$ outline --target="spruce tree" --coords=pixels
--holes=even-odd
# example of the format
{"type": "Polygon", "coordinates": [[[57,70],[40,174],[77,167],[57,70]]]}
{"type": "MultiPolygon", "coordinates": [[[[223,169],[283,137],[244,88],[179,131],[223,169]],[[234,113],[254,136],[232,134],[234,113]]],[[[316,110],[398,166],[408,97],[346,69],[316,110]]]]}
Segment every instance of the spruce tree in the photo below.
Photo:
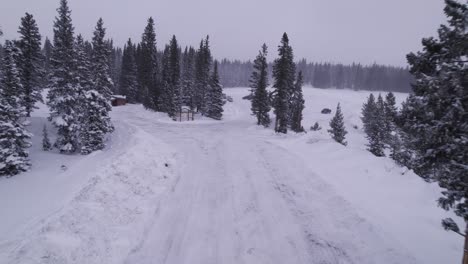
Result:
{"type": "Polygon", "coordinates": [[[199,50],[197,51],[195,78],[195,94],[194,99],[196,108],[199,113],[200,111],[202,115],[206,115],[207,109],[207,99],[209,99],[207,96],[207,90],[209,89],[210,75],[211,62],[212,62],[211,52],[209,46],[209,36],[207,36],[206,39],[201,41],[199,50]]]}
{"type": "Polygon", "coordinates": [[[105,34],[105,30],[101,17],[97,23],[95,30],[92,44],[93,48],[92,62],[91,66],[92,72],[92,89],[85,92],[85,104],[82,121],[83,125],[81,131],[81,154],[88,154],[96,150],[102,150],[105,146],[105,135],[113,131],[113,126],[109,114],[111,110],[110,102],[112,82],[110,75],[108,49],[108,45],[104,42],[105,34]]]}
{"type": "Polygon", "coordinates": [[[18,66],[20,73],[23,86],[23,94],[22,103],[25,107],[26,115],[29,117],[37,101],[42,101],[41,89],[43,73],[42,62],[43,59],[41,51],[41,36],[35,20],[31,14],[27,13],[21,20],[21,24],[19,28],[20,39],[18,45],[21,51],[20,59],[18,63],[18,66]]]}
{"type": "Polygon", "coordinates": [[[253,97],[251,101],[251,107],[252,115],[256,116],[257,120],[257,125],[263,125],[264,127],[268,127],[271,121],[269,116],[269,112],[271,109],[268,91],[267,92],[268,80],[268,64],[266,59],[267,53],[267,47],[264,43],[256,58],[253,66],[254,70],[251,75],[250,83],[251,91],[253,97]]]}
{"type": "MultiPolygon", "coordinates": [[[[468,110],[468,70],[466,66],[468,54],[467,43],[468,43],[467,26],[468,8],[466,4],[451,0],[446,0],[444,12],[448,18],[448,25],[441,25],[438,31],[438,39],[432,37],[423,39],[423,51],[415,53],[410,53],[407,57],[411,73],[415,79],[413,86],[413,96],[408,97],[402,110],[403,129],[410,139],[405,144],[416,153],[416,160],[414,169],[416,173],[429,180],[437,181],[444,190],[438,202],[442,208],[448,210],[453,209],[456,215],[462,217],[468,224],[468,110]]],[[[464,263],[468,262],[468,237],[465,241],[465,256],[464,263]]]]}
{"type": "Polygon", "coordinates": [[[179,112],[182,106],[182,100],[181,83],[180,76],[181,78],[180,67],[180,48],[177,42],[175,35],[173,35],[169,45],[169,66],[171,75],[170,78],[170,95],[171,101],[170,99],[171,106],[168,114],[174,117],[177,112],[179,112]]]}
{"type": "Polygon", "coordinates": [[[72,21],[70,16],[71,12],[68,6],[67,0],[61,0],[60,6],[57,10],[58,14],[54,23],[54,42],[51,59],[51,74],[49,86],[48,101],[47,103],[51,112],[49,118],[58,129],[57,134],[57,139],[54,145],[63,153],[72,153],[76,151],[79,145],[78,139],[80,127],[79,121],[80,106],[80,90],[77,83],[76,72],[76,62],[74,48],[74,42],[72,21]]]}
{"type": "MultiPolygon", "coordinates": [[[[169,45],[166,45],[163,52],[161,62],[161,67],[162,71],[161,74],[161,82],[159,100],[159,108],[158,110],[162,112],[169,113],[169,109],[171,108],[170,76],[171,76],[170,69],[170,49],[169,45]]],[[[169,116],[171,117],[170,113],[169,116]]]]}
{"type": "Polygon", "coordinates": [[[219,62],[215,61],[212,75],[210,79],[209,86],[207,93],[206,93],[208,98],[206,103],[207,105],[207,110],[206,115],[211,118],[218,120],[222,120],[223,106],[224,102],[223,101],[223,92],[222,87],[219,81],[218,67],[218,63],[219,62]]]}
{"type": "Polygon", "coordinates": [[[43,81],[42,81],[45,86],[47,85],[48,79],[50,72],[50,67],[51,69],[50,62],[51,56],[53,47],[51,41],[46,37],[42,51],[43,62],[43,66],[42,67],[44,71],[43,77],[43,81]]]}
{"type": "Polygon", "coordinates": [[[139,56],[140,64],[138,69],[140,85],[144,96],[142,101],[145,107],[145,108],[159,111],[161,102],[160,96],[161,92],[161,88],[158,84],[158,65],[157,60],[156,37],[154,20],[151,16],[148,20],[147,25],[142,36],[141,49],[139,56]]]}
{"type": "Polygon", "coordinates": [[[189,106],[192,110],[195,109],[194,99],[195,93],[195,66],[196,52],[193,47],[185,48],[183,59],[182,76],[181,80],[182,90],[182,100],[185,105],[189,106]]]}
{"type": "Polygon", "coordinates": [[[0,85],[0,176],[12,176],[29,169],[31,164],[28,158],[27,148],[31,146],[30,140],[31,136],[26,130],[22,120],[26,113],[24,108],[20,105],[22,94],[22,86],[19,71],[16,64],[16,58],[19,52],[10,41],[6,41],[3,60],[3,76],[0,85]]]}
{"type": "Polygon", "coordinates": [[[175,36],[173,36],[169,45],[165,49],[163,57],[162,87],[163,87],[161,95],[162,102],[161,103],[161,111],[167,112],[170,117],[175,118],[176,113],[180,110],[182,104],[181,97],[180,72],[180,58],[179,47],[175,36]]]}
{"type": "Polygon", "coordinates": [[[291,110],[290,108],[291,116],[291,129],[295,132],[303,132],[304,130],[303,126],[302,125],[302,121],[303,117],[302,112],[305,107],[304,105],[305,101],[303,97],[302,89],[303,81],[303,77],[302,72],[301,70],[298,74],[297,79],[295,83],[294,90],[291,97],[291,110]]]}
{"type": "Polygon", "coordinates": [[[135,54],[135,48],[130,39],[129,39],[124,49],[122,61],[120,80],[120,85],[121,93],[126,96],[128,103],[138,103],[138,91],[137,74],[137,70],[135,54]]]}
{"type": "MultiPolygon", "coordinates": [[[[76,80],[79,88],[80,94],[79,92],[79,97],[82,102],[84,102],[87,100],[84,97],[85,92],[91,90],[93,86],[92,76],[91,71],[91,54],[88,54],[86,50],[86,45],[82,36],[78,35],[76,39],[74,47],[75,48],[76,76],[76,80]]],[[[79,111],[81,115],[84,111],[79,111]]]]}
{"type": "Polygon", "coordinates": [[[45,124],[44,123],[42,134],[43,138],[42,139],[42,148],[44,151],[48,151],[52,149],[52,147],[48,134],[47,128],[45,124]]]}
{"type": "Polygon", "coordinates": [[[347,132],[344,125],[344,119],[341,110],[340,104],[338,103],[335,115],[334,116],[330,122],[330,128],[328,131],[331,135],[334,140],[339,143],[346,146],[347,144],[345,136],[346,136],[347,132]]]}
{"type": "Polygon", "coordinates": [[[367,103],[364,104],[362,110],[362,120],[365,134],[368,141],[368,150],[372,153],[377,156],[384,156],[384,143],[387,136],[386,132],[385,125],[384,102],[380,94],[376,103],[374,94],[370,94],[367,103]]]}
{"type": "Polygon", "coordinates": [[[281,133],[287,133],[290,117],[290,113],[291,95],[294,89],[295,73],[295,65],[293,59],[293,52],[289,42],[288,35],[284,33],[281,41],[281,45],[278,47],[279,57],[275,61],[273,67],[273,76],[275,80],[273,85],[274,91],[274,96],[272,104],[276,116],[275,127],[275,131],[281,133]]]}
{"type": "Polygon", "coordinates": [[[78,88],[79,92],[78,96],[79,102],[79,108],[77,105],[77,109],[79,109],[78,117],[79,123],[79,132],[78,140],[80,144],[80,152],[84,151],[83,150],[83,142],[85,142],[87,138],[87,134],[86,132],[89,128],[86,118],[88,113],[91,109],[89,108],[90,102],[89,98],[87,98],[88,93],[93,89],[93,84],[91,70],[91,54],[87,53],[87,48],[82,36],[78,35],[76,39],[74,47],[75,51],[76,67],[76,84],[78,88]]]}

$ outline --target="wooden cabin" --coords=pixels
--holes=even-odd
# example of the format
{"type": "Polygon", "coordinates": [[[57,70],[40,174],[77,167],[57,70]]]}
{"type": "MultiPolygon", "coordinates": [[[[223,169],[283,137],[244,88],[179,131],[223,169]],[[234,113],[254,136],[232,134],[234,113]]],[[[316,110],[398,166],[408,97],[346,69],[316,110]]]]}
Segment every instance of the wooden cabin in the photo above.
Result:
{"type": "Polygon", "coordinates": [[[112,95],[111,100],[111,102],[112,106],[116,107],[117,106],[121,106],[126,105],[127,102],[126,97],[127,96],[117,95],[112,95]]]}

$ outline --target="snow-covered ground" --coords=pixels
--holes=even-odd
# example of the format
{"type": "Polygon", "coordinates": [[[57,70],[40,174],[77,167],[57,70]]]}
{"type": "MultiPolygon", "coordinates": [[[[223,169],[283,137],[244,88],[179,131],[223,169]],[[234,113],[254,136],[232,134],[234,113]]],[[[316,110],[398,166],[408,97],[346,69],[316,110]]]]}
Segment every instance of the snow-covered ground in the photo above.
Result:
{"type": "MultiPolygon", "coordinates": [[[[258,127],[249,112],[249,102],[240,98],[248,93],[247,88],[225,89],[235,100],[225,106],[224,121],[201,120],[190,122],[172,122],[163,114],[150,112],[137,105],[114,108],[112,115],[116,129],[105,150],[88,156],[68,156],[40,151],[41,130],[48,110],[43,108],[34,113],[31,127],[35,135],[32,153],[33,171],[6,179],[0,179],[0,263],[254,263],[455,263],[460,262],[463,242],[460,236],[443,231],[440,225],[441,218],[452,215],[438,208],[435,202],[441,190],[434,184],[428,184],[411,172],[397,166],[389,159],[375,157],[365,150],[365,139],[361,130],[360,109],[369,93],[344,90],[327,90],[304,88],[306,107],[304,114],[304,127],[308,128],[318,120],[323,130],[301,134],[276,135],[272,130],[258,127]],[[320,114],[321,108],[328,107],[334,111],[338,101],[342,106],[348,132],[347,148],[332,141],[326,131],[331,115],[320,114]]],[[[395,94],[400,102],[407,95],[395,94]]]]}

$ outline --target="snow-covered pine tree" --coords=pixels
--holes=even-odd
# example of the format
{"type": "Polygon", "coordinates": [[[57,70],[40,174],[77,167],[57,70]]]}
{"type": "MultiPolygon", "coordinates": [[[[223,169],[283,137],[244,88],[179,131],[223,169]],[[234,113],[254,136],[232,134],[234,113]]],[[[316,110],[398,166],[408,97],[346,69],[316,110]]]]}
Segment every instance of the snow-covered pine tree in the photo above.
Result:
{"type": "Polygon", "coordinates": [[[43,77],[42,81],[43,87],[46,87],[48,83],[48,79],[50,72],[50,61],[53,47],[51,42],[47,36],[44,42],[44,45],[41,52],[42,52],[43,61],[42,59],[43,64],[42,67],[44,71],[43,77]]]}
{"type": "Polygon", "coordinates": [[[79,107],[77,106],[79,110],[78,116],[80,125],[79,135],[80,151],[81,153],[83,150],[83,142],[86,142],[87,138],[87,133],[86,133],[89,128],[86,119],[89,109],[88,109],[90,101],[86,97],[87,93],[93,88],[93,84],[91,70],[91,54],[87,52],[87,48],[82,36],[78,35],[76,39],[74,47],[75,51],[76,67],[76,84],[78,88],[79,92],[78,96],[79,100],[79,107]]]}
{"type": "MultiPolygon", "coordinates": [[[[80,100],[85,101],[84,94],[87,91],[91,90],[93,86],[92,76],[91,71],[91,59],[90,54],[86,50],[86,45],[82,36],[83,35],[77,35],[74,47],[75,49],[76,73],[76,79],[79,86],[80,95],[80,100]]],[[[80,110],[80,114],[84,111],[80,110]]]]}
{"type": "Polygon", "coordinates": [[[385,97],[384,105],[385,121],[385,136],[386,134],[385,142],[388,146],[390,150],[390,156],[397,164],[408,167],[408,168],[412,168],[411,161],[412,154],[404,145],[403,143],[406,136],[397,126],[398,112],[396,105],[396,100],[394,94],[390,91],[385,97]]]}
{"type": "Polygon", "coordinates": [[[177,40],[174,34],[169,45],[170,46],[169,53],[170,54],[169,59],[169,66],[171,75],[170,78],[171,103],[171,107],[169,112],[170,116],[175,116],[176,113],[179,112],[182,106],[182,98],[181,83],[180,76],[181,78],[180,59],[181,55],[180,54],[180,49],[177,40]]]}
{"type": "Polygon", "coordinates": [[[372,153],[377,156],[384,156],[384,140],[385,136],[384,107],[382,98],[380,95],[377,103],[373,94],[370,94],[367,102],[363,105],[362,112],[362,120],[365,134],[368,141],[368,150],[372,153]]]}
{"type": "Polygon", "coordinates": [[[209,36],[207,36],[206,39],[201,41],[199,50],[197,51],[195,77],[195,94],[194,99],[197,110],[198,111],[205,115],[207,111],[206,107],[206,103],[207,97],[206,92],[209,87],[210,77],[210,71],[212,59],[210,50],[209,45],[209,36]]]}
{"type": "Polygon", "coordinates": [[[25,108],[26,114],[28,117],[35,107],[35,103],[38,101],[42,101],[41,90],[41,84],[42,86],[44,72],[42,67],[43,63],[43,59],[41,51],[41,36],[35,20],[31,14],[27,13],[21,20],[21,24],[18,32],[20,36],[20,40],[18,41],[18,45],[21,52],[20,58],[18,64],[19,71],[21,76],[21,80],[23,85],[23,94],[22,103],[25,108]]]}
{"type": "Polygon", "coordinates": [[[194,103],[195,83],[195,66],[196,52],[193,46],[185,49],[183,57],[182,76],[181,81],[182,87],[183,103],[188,106],[193,110],[195,107],[194,103]]]}
{"type": "Polygon", "coordinates": [[[387,138],[385,140],[386,144],[390,144],[391,138],[391,134],[393,133],[397,133],[396,128],[396,121],[398,113],[398,110],[396,106],[396,100],[394,94],[390,91],[385,97],[384,105],[385,125],[387,138]]]}
{"type": "Polygon", "coordinates": [[[93,49],[92,58],[92,62],[91,66],[92,70],[92,78],[94,89],[102,95],[106,100],[110,101],[112,92],[113,81],[110,74],[109,59],[109,55],[110,51],[105,39],[106,30],[103,25],[103,21],[100,17],[96,25],[92,42],[93,49]]]}
{"type": "MultiPolygon", "coordinates": [[[[417,157],[414,169],[416,173],[429,180],[437,181],[444,190],[438,202],[441,207],[447,210],[453,209],[456,215],[461,217],[468,223],[468,107],[468,69],[467,65],[468,51],[467,47],[468,39],[467,29],[468,5],[452,0],[446,0],[444,12],[448,18],[448,25],[441,25],[438,31],[439,38],[426,38],[422,40],[423,50],[416,53],[410,53],[407,57],[411,72],[415,79],[413,86],[414,96],[409,96],[401,113],[404,121],[402,128],[408,134],[409,139],[406,143],[409,148],[415,151],[417,157]]],[[[464,263],[468,263],[468,235],[465,240],[465,250],[464,263]]]]}
{"type": "Polygon", "coordinates": [[[268,65],[266,57],[268,52],[266,44],[262,44],[262,48],[254,61],[253,70],[250,81],[251,92],[253,96],[251,103],[251,107],[252,115],[256,116],[257,120],[257,125],[262,125],[267,128],[270,125],[271,121],[269,116],[269,112],[271,109],[268,91],[267,92],[268,80],[268,65]]]}
{"type": "Polygon", "coordinates": [[[172,90],[171,79],[170,56],[170,46],[166,45],[162,56],[161,63],[162,70],[161,75],[161,88],[159,100],[160,101],[159,106],[159,111],[168,113],[171,118],[175,115],[171,113],[172,105],[172,90]]]}
{"type": "Polygon", "coordinates": [[[378,108],[377,114],[378,116],[377,121],[379,125],[380,131],[379,135],[381,140],[384,144],[384,149],[385,147],[385,143],[387,143],[388,142],[392,132],[392,122],[388,120],[385,110],[386,110],[385,103],[381,94],[379,94],[377,100],[377,110],[378,108]]]}
{"type": "Polygon", "coordinates": [[[23,90],[19,73],[16,62],[16,58],[19,52],[12,42],[6,41],[4,50],[3,65],[3,74],[0,86],[0,176],[12,176],[29,169],[31,164],[28,158],[28,153],[27,149],[31,146],[30,140],[31,134],[26,131],[22,120],[26,113],[24,109],[21,105],[22,90],[23,90]]]}
{"type": "Polygon", "coordinates": [[[91,66],[92,89],[85,91],[85,106],[83,110],[82,127],[80,136],[81,140],[81,154],[88,154],[96,150],[100,150],[104,148],[105,135],[112,132],[114,130],[109,113],[111,109],[110,103],[111,95],[112,80],[110,76],[110,71],[108,63],[109,57],[109,53],[108,46],[105,42],[105,30],[101,17],[97,22],[92,43],[93,47],[92,61],[91,66]]]}
{"type": "Polygon", "coordinates": [[[135,48],[130,38],[124,48],[123,54],[120,79],[120,89],[123,95],[125,95],[129,103],[137,103],[138,95],[137,70],[135,54],[135,48]]]}
{"type": "Polygon", "coordinates": [[[342,115],[340,104],[338,103],[336,110],[336,112],[334,116],[330,122],[330,128],[328,131],[331,135],[334,140],[339,143],[346,146],[347,144],[345,136],[346,136],[347,132],[344,125],[344,121],[343,114],[342,115]]]}
{"type": "Polygon", "coordinates": [[[293,51],[289,43],[288,35],[284,32],[281,42],[281,44],[278,48],[279,58],[276,59],[273,66],[273,74],[274,82],[273,86],[274,90],[274,96],[272,104],[276,116],[275,125],[275,131],[281,133],[287,133],[287,129],[289,124],[290,112],[290,99],[293,89],[294,91],[295,71],[295,65],[293,59],[293,51]]]}
{"type": "Polygon", "coordinates": [[[305,104],[305,100],[304,100],[302,91],[303,79],[302,71],[299,71],[296,82],[295,83],[294,90],[291,97],[291,103],[292,101],[290,112],[291,110],[291,129],[295,132],[304,132],[304,129],[302,125],[302,121],[303,117],[302,112],[305,107],[304,104],[305,104]]]}
{"type": "Polygon", "coordinates": [[[158,112],[160,109],[159,105],[161,102],[160,98],[161,88],[158,84],[158,67],[156,43],[155,23],[152,17],[150,17],[145,28],[140,46],[141,46],[141,50],[139,56],[140,63],[138,69],[140,86],[143,92],[142,101],[146,109],[151,109],[158,112]]]}
{"type": "Polygon", "coordinates": [[[206,103],[207,105],[207,110],[206,114],[207,116],[216,120],[222,120],[223,106],[224,102],[223,101],[223,92],[222,87],[219,81],[218,67],[218,63],[216,60],[214,63],[214,67],[212,75],[210,79],[208,90],[206,94],[208,98],[206,103]]]}
{"type": "Polygon", "coordinates": [[[80,127],[79,121],[80,105],[80,90],[77,83],[76,72],[76,62],[74,50],[74,39],[73,35],[74,29],[72,25],[71,14],[67,0],[60,0],[60,6],[57,10],[58,14],[54,23],[54,42],[51,59],[51,74],[49,81],[48,105],[51,112],[49,118],[58,129],[57,134],[57,140],[53,145],[63,153],[72,153],[76,151],[79,145],[78,139],[80,127]]]}
{"type": "Polygon", "coordinates": [[[362,115],[361,119],[363,123],[364,132],[369,135],[369,130],[371,129],[371,125],[374,114],[375,116],[376,108],[377,108],[374,95],[371,93],[368,98],[366,103],[364,103],[361,112],[362,110],[362,115]]]}
{"type": "Polygon", "coordinates": [[[170,117],[175,118],[176,113],[180,110],[182,104],[181,100],[180,81],[180,58],[179,47],[175,36],[173,36],[168,46],[166,46],[163,57],[163,72],[162,74],[163,90],[161,94],[161,111],[167,112],[170,117]]]}
{"type": "Polygon", "coordinates": [[[49,138],[46,124],[44,124],[42,134],[42,148],[44,151],[48,151],[52,149],[52,146],[49,138]]]}
{"type": "Polygon", "coordinates": [[[170,108],[171,108],[170,85],[170,65],[169,61],[170,53],[169,49],[170,49],[169,45],[165,45],[164,52],[163,50],[161,61],[161,75],[160,84],[161,84],[160,88],[159,103],[158,102],[159,107],[159,111],[168,113],[170,108]]]}

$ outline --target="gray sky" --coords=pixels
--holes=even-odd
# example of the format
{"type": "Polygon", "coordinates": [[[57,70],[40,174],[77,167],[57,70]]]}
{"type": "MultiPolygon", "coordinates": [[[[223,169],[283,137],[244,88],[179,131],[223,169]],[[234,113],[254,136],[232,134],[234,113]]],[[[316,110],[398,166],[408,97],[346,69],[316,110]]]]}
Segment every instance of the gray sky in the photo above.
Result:
{"type": "MultiPolygon", "coordinates": [[[[75,31],[90,39],[97,19],[101,16],[107,28],[107,33],[118,45],[122,45],[129,37],[139,41],[148,17],[152,15],[156,22],[156,31],[159,50],[175,34],[182,45],[192,45],[197,46],[201,38],[209,34],[211,39],[212,54],[217,58],[235,58],[243,60],[252,59],[256,56],[261,44],[265,42],[270,48],[269,60],[273,60],[277,53],[276,49],[283,32],[287,32],[294,50],[296,59],[303,58],[310,60],[349,63],[354,61],[369,64],[374,62],[393,65],[406,65],[405,55],[410,51],[420,50],[421,37],[434,36],[439,25],[445,21],[443,0],[265,0],[69,0],[75,31]]],[[[20,19],[26,11],[32,13],[37,21],[42,35],[52,36],[52,26],[60,0],[0,0],[0,25],[5,34],[2,39],[16,37],[20,19]]]]}

